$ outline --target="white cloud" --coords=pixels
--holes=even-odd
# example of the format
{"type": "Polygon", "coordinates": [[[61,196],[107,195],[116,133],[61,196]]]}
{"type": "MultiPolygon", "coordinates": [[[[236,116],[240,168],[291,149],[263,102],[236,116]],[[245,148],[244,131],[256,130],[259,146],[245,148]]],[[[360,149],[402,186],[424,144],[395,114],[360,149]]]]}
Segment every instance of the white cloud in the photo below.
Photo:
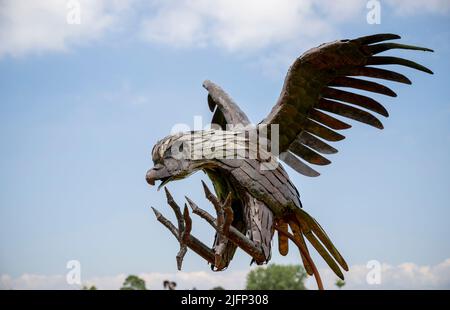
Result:
{"type": "MultiPolygon", "coordinates": [[[[37,1],[19,0],[2,0],[0,4],[0,56],[9,55],[16,56],[31,53],[51,51],[64,51],[73,46],[100,39],[109,31],[113,31],[124,26],[126,12],[134,12],[141,37],[148,42],[176,47],[194,47],[215,46],[230,51],[247,52],[272,47],[278,50],[265,57],[284,55],[292,61],[292,50],[299,51],[328,40],[340,38],[341,34],[336,31],[342,23],[366,20],[366,1],[356,0],[246,0],[155,0],[148,2],[133,0],[75,0],[81,4],[81,25],[71,25],[67,23],[68,5],[69,0],[41,0],[37,1]]],[[[387,0],[382,2],[383,8],[392,10],[401,15],[424,14],[450,14],[450,0],[387,0]]],[[[126,27],[125,32],[130,33],[134,31],[134,27],[126,27]]]]}
{"type": "MultiPolygon", "coordinates": [[[[348,289],[450,289],[450,258],[438,264],[433,266],[426,265],[422,266],[412,263],[403,263],[396,266],[390,265],[385,263],[381,264],[381,283],[369,285],[366,280],[369,269],[364,265],[355,265],[350,267],[350,271],[345,273],[346,283],[345,288],[348,289]]],[[[320,272],[324,285],[326,289],[337,289],[334,285],[337,278],[330,269],[323,269],[320,272]]],[[[314,279],[310,278],[307,283],[309,288],[315,288],[316,286],[314,279]]]]}
{"type": "MultiPolygon", "coordinates": [[[[238,0],[154,0],[149,3],[135,0],[77,0],[81,7],[81,25],[71,25],[67,23],[68,0],[43,0],[37,1],[15,0],[5,0],[0,3],[0,57],[7,55],[17,56],[26,54],[53,51],[65,51],[72,47],[101,39],[106,33],[115,31],[125,25],[125,14],[134,12],[142,40],[155,44],[161,44],[180,48],[214,46],[232,52],[243,54],[267,48],[267,53],[259,53],[256,60],[268,72],[286,67],[301,52],[320,43],[342,37],[338,30],[340,25],[360,20],[365,21],[366,12],[365,1],[357,0],[248,0],[244,1],[238,0]]],[[[399,14],[406,15],[422,13],[450,13],[450,0],[386,0],[385,4],[399,14]]],[[[131,32],[135,29],[128,25],[124,31],[131,32]]]]}
{"type": "Polygon", "coordinates": [[[18,56],[32,52],[57,51],[67,50],[69,46],[82,44],[99,38],[116,24],[120,18],[120,14],[129,6],[130,1],[124,0],[116,0],[112,1],[102,0],[93,1],[89,0],[78,0],[81,10],[81,24],[69,24],[66,17],[70,11],[67,6],[68,0],[41,0],[37,1],[19,0],[6,0],[0,2],[0,57],[6,55],[18,56]]]}
{"type": "MultiPolygon", "coordinates": [[[[345,289],[450,289],[450,258],[434,266],[422,266],[412,263],[405,263],[395,266],[387,264],[381,264],[381,285],[369,285],[366,281],[368,270],[365,265],[355,265],[350,267],[350,271],[345,273],[346,281],[345,289]]],[[[153,272],[137,274],[144,279],[149,289],[162,289],[163,280],[176,281],[178,289],[209,289],[217,286],[221,286],[227,289],[244,289],[248,270],[215,272],[205,271],[164,273],[153,272]]],[[[42,275],[24,274],[16,278],[6,275],[0,275],[0,289],[79,289],[79,286],[71,286],[66,283],[65,275],[42,275]]],[[[100,289],[118,289],[126,277],[125,273],[120,275],[93,277],[83,280],[83,284],[90,285],[95,285],[100,289]]],[[[334,283],[337,278],[328,267],[320,270],[325,289],[336,289],[334,283]]],[[[306,284],[309,289],[316,289],[315,278],[309,277],[306,284]]]]}
{"type": "MultiPolygon", "coordinates": [[[[159,272],[143,273],[138,274],[139,277],[145,280],[147,288],[152,289],[163,289],[163,281],[168,280],[177,282],[177,289],[210,289],[216,286],[221,286],[230,289],[234,288],[241,289],[245,286],[245,282],[247,271],[230,271],[224,272],[200,271],[190,272],[160,273],[159,272]]],[[[0,275],[0,289],[80,289],[79,285],[70,285],[66,283],[65,275],[44,275],[24,274],[16,278],[6,275],[0,275]]],[[[119,289],[122,285],[126,277],[125,273],[112,276],[106,276],[92,277],[88,279],[82,279],[84,285],[90,286],[93,285],[100,289],[119,289]]]]}
{"type": "Polygon", "coordinates": [[[68,288],[65,282],[65,276],[59,275],[46,275],[28,274],[24,274],[19,277],[15,278],[4,274],[0,276],[0,289],[6,289],[4,290],[13,289],[22,289],[26,290],[41,289],[61,289],[68,288]]]}
{"type": "Polygon", "coordinates": [[[450,11],[450,0],[390,0],[386,0],[386,3],[391,6],[396,13],[400,15],[404,15],[429,14],[448,14],[450,11]]]}
{"type": "Polygon", "coordinates": [[[250,0],[199,0],[195,1],[185,0],[152,1],[152,14],[144,17],[141,23],[141,38],[152,44],[158,44],[176,48],[191,48],[214,47],[243,56],[256,55],[250,63],[262,68],[264,73],[269,76],[275,76],[284,71],[300,53],[321,43],[341,38],[337,30],[342,23],[360,19],[365,22],[365,2],[358,0],[250,0]]]}
{"type": "Polygon", "coordinates": [[[333,32],[336,24],[361,13],[361,18],[365,18],[362,10],[365,4],[358,0],[342,1],[306,0],[302,1],[292,0],[250,0],[246,1],[234,0],[201,0],[195,1],[184,0],[180,1],[158,1],[153,3],[154,14],[143,21],[142,26],[142,37],[151,42],[161,43],[179,47],[214,45],[232,51],[258,49],[281,43],[290,42],[290,46],[295,42],[318,40],[333,32]]]}
{"type": "MultiPolygon", "coordinates": [[[[179,48],[213,46],[233,52],[247,52],[271,47],[277,49],[275,55],[289,54],[291,49],[300,50],[312,47],[316,44],[341,37],[337,30],[344,23],[366,23],[367,1],[355,0],[248,0],[244,1],[238,0],[172,0],[160,1],[152,1],[150,17],[146,14],[141,23],[141,34],[143,39],[153,43],[166,45],[179,48]]],[[[435,14],[445,14],[450,13],[450,0],[387,0],[381,2],[382,10],[389,11],[402,15],[435,14]]],[[[266,56],[272,59],[272,54],[266,56]]]]}

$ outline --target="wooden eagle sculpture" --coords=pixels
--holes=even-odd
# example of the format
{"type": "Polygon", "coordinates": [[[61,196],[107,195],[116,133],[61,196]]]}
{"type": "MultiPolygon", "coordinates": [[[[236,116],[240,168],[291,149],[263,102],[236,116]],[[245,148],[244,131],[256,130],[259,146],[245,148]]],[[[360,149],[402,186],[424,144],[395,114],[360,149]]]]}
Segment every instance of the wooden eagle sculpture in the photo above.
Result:
{"type": "Polygon", "coordinates": [[[280,163],[267,167],[267,163],[279,159],[299,173],[313,178],[320,174],[308,165],[327,165],[331,162],[323,156],[338,152],[329,142],[341,141],[345,137],[338,132],[352,126],[332,115],[337,115],[354,120],[382,129],[383,125],[374,113],[388,117],[388,112],[380,103],[369,97],[342,89],[351,88],[396,97],[396,93],[389,88],[373,81],[356,77],[366,77],[410,84],[410,80],[402,74],[378,67],[378,65],[401,65],[432,74],[429,69],[412,61],[397,57],[377,55],[392,49],[428,51],[432,49],[397,43],[387,42],[401,37],[394,34],[378,34],[350,40],[341,40],[321,45],[306,52],[293,63],[287,74],[279,99],[266,118],[253,127],[247,116],[220,87],[207,80],[203,85],[208,92],[208,104],[213,116],[211,129],[171,135],[161,140],[153,147],[152,158],[155,166],[146,173],[146,181],[153,186],[156,180],[162,181],[160,188],[172,180],[180,180],[199,170],[205,171],[214,186],[215,194],[203,183],[205,195],[215,208],[216,218],[187,197],[183,212],[165,187],[168,204],[172,207],[178,222],[176,227],[153,207],[157,219],[171,231],[180,244],[180,250],[176,257],[179,270],[188,247],[209,262],[213,270],[219,271],[228,267],[238,246],[248,253],[257,264],[267,263],[271,257],[271,243],[275,230],[278,234],[279,251],[282,256],[288,254],[288,240],[292,241],[298,248],[306,273],[315,276],[319,289],[323,288],[319,273],[309,254],[306,240],[314,247],[338,277],[344,279],[342,269],[348,272],[348,265],[318,222],[302,208],[299,192],[280,163]],[[191,235],[192,222],[188,205],[194,213],[208,222],[216,231],[213,247],[209,247],[191,235]],[[255,143],[249,132],[261,133],[263,127],[267,133],[267,138],[255,143]],[[230,149],[233,156],[224,156],[230,149]],[[201,156],[191,156],[200,150],[201,156]]]}

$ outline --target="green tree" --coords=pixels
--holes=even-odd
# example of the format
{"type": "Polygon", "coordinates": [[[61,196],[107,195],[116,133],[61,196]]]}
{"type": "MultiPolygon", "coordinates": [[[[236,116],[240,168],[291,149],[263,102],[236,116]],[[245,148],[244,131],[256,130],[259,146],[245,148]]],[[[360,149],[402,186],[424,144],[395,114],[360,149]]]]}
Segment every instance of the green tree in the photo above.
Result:
{"type": "Polygon", "coordinates": [[[335,283],[336,286],[340,289],[346,284],[345,281],[341,280],[342,279],[337,279],[335,283]]]}
{"type": "Polygon", "coordinates": [[[82,290],[97,290],[96,286],[94,285],[89,286],[85,285],[83,285],[82,290]]]}
{"type": "Polygon", "coordinates": [[[283,265],[271,264],[265,268],[263,267],[259,267],[249,272],[247,276],[246,287],[247,290],[306,290],[304,283],[306,277],[306,273],[302,266],[298,265],[283,265]]]}
{"type": "Polygon", "coordinates": [[[121,286],[120,290],[146,290],[146,285],[144,280],[135,275],[129,275],[125,280],[122,287],[121,286]]]}

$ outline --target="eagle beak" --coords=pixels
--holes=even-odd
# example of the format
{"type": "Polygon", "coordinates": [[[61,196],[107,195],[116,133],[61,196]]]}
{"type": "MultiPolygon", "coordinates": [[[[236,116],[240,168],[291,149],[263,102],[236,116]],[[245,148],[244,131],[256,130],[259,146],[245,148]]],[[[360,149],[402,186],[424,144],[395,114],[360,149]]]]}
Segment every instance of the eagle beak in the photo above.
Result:
{"type": "Polygon", "coordinates": [[[147,171],[146,175],[146,179],[147,183],[153,186],[154,185],[156,180],[162,180],[163,182],[171,177],[171,176],[166,167],[162,166],[157,166],[159,167],[155,167],[147,171]]]}
{"type": "Polygon", "coordinates": [[[146,174],[146,180],[149,185],[154,186],[155,184],[155,174],[154,170],[150,169],[152,170],[148,170],[146,174]]]}

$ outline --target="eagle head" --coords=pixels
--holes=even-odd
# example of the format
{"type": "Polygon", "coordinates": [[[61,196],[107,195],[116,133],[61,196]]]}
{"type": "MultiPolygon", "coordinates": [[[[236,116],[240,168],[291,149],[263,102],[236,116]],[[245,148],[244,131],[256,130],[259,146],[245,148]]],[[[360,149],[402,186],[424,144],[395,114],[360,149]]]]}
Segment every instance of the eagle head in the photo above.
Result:
{"type": "Polygon", "coordinates": [[[159,189],[170,181],[183,179],[202,168],[206,164],[204,160],[194,160],[191,156],[191,148],[192,142],[190,133],[179,133],[181,134],[170,135],[157,142],[153,148],[152,153],[152,159],[154,164],[153,168],[147,171],[146,176],[146,181],[151,185],[155,185],[155,181],[160,180],[161,182],[158,188],[159,189]]]}

